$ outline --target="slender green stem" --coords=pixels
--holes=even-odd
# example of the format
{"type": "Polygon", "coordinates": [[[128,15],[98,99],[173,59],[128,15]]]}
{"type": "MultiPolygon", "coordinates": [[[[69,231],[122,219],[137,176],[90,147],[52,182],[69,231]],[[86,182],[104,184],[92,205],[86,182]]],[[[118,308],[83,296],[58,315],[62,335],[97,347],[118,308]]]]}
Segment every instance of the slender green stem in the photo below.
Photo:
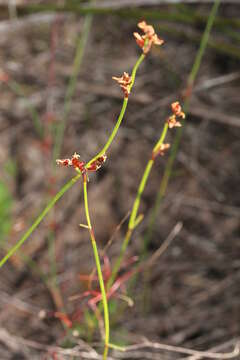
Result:
{"type": "Polygon", "coordinates": [[[92,227],[89,212],[88,202],[87,187],[87,177],[85,174],[83,177],[84,198],[85,212],[88,226],[89,232],[91,239],[93,250],[96,266],[98,275],[100,288],[102,297],[102,300],[104,312],[105,334],[105,344],[104,349],[103,360],[107,359],[108,350],[109,346],[108,347],[110,335],[109,314],[107,297],[104,282],[102,273],[100,260],[97,246],[94,233],[92,227]]]}
{"type": "Polygon", "coordinates": [[[195,80],[199,70],[202,60],[205,51],[207,46],[211,30],[213,26],[214,20],[215,20],[219,5],[221,0],[215,0],[215,1],[208,19],[206,27],[201,40],[200,46],[198,51],[193,65],[192,70],[189,76],[188,83],[193,84],[195,80]]]}
{"type": "MultiPolygon", "coordinates": [[[[88,162],[86,166],[90,166],[91,163],[104,154],[105,154],[108,149],[113,141],[118,131],[121,124],[126,111],[127,106],[128,102],[128,98],[124,98],[121,110],[115,126],[113,130],[106,143],[99,153],[95,156],[88,162]]],[[[145,56],[144,54],[141,54],[133,68],[131,75],[132,81],[130,86],[130,90],[131,90],[135,82],[136,74],[139,67],[143,60],[144,60],[145,56]]]]}
{"type": "Polygon", "coordinates": [[[61,121],[56,129],[55,139],[53,153],[53,161],[60,156],[61,149],[63,141],[67,120],[72,103],[72,98],[76,89],[77,79],[79,73],[83,58],[84,52],[88,39],[92,21],[92,15],[87,15],[85,19],[82,32],[82,36],[79,38],[77,46],[76,53],[73,66],[73,72],[68,85],[64,101],[63,116],[61,121]]]}
{"type": "Polygon", "coordinates": [[[168,129],[168,123],[166,122],[163,129],[160,137],[153,149],[151,159],[149,159],[139,185],[137,193],[132,209],[128,225],[128,229],[121,248],[120,254],[115,262],[111,276],[106,287],[110,288],[114,282],[122,262],[124,256],[132,235],[133,231],[139,222],[138,210],[139,208],[142,195],[146,186],[147,181],[151,172],[155,159],[154,155],[163,143],[166,137],[168,129]]]}
{"type": "Polygon", "coordinates": [[[168,129],[168,124],[169,123],[165,122],[163,130],[159,140],[155,146],[153,150],[153,153],[155,153],[160,147],[163,143],[166,137],[168,129]]]}
{"type": "MultiPolygon", "coordinates": [[[[26,99],[27,103],[27,106],[32,118],[33,122],[33,124],[37,133],[38,133],[40,137],[43,137],[43,127],[38,113],[35,107],[26,99]]],[[[13,92],[18,96],[21,97],[26,98],[25,94],[22,88],[16,81],[12,80],[11,80],[7,82],[8,86],[11,90],[13,92]]]]}
{"type": "Polygon", "coordinates": [[[106,153],[107,150],[110,146],[116,135],[118,131],[124,116],[127,106],[128,102],[128,98],[124,98],[123,104],[118,118],[115,126],[113,130],[106,143],[100,152],[95,156],[88,162],[87,167],[94,161],[102,155],[106,153]]]}
{"type": "Polygon", "coordinates": [[[144,172],[138,189],[137,194],[132,210],[129,221],[129,229],[133,230],[135,226],[135,222],[136,220],[142,194],[144,190],[151,171],[154,161],[153,159],[150,159],[147,164],[144,172]]]}
{"type": "Polygon", "coordinates": [[[63,196],[65,192],[73,186],[81,176],[81,174],[79,174],[74,177],[62,187],[62,188],[54,197],[45,208],[37,218],[30,228],[29,228],[21,238],[8,252],[1,260],[0,263],[0,268],[4,265],[9,258],[19,249],[30,236],[47,214],[53,207],[58,200],[63,196]]]}
{"type": "MultiPolygon", "coordinates": [[[[172,171],[175,160],[178,150],[182,135],[182,128],[179,128],[176,134],[171,150],[170,154],[163,176],[152,213],[151,214],[150,220],[147,232],[145,236],[145,242],[150,240],[152,235],[153,229],[160,206],[162,200],[165,195],[168,184],[172,171]]],[[[187,82],[187,87],[190,95],[186,99],[183,106],[185,113],[187,113],[191,94],[191,91],[199,71],[203,56],[205,52],[208,43],[211,30],[213,26],[214,21],[216,17],[217,11],[220,4],[220,0],[215,0],[207,22],[206,27],[201,40],[199,49],[198,51],[187,82]]]]}
{"type": "Polygon", "coordinates": [[[128,228],[124,239],[121,248],[120,253],[115,262],[112,270],[111,275],[107,283],[107,290],[109,290],[113,284],[117,277],[117,275],[121,266],[124,256],[126,252],[127,247],[131,238],[133,230],[132,230],[128,228]]]}

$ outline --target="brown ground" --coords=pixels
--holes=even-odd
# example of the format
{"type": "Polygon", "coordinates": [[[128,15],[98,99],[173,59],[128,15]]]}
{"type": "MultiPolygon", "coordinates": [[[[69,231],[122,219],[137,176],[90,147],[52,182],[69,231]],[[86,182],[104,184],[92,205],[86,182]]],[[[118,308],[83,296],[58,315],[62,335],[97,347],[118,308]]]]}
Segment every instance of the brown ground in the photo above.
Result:
{"type": "MultiPolygon", "coordinates": [[[[240,147],[239,92],[240,88],[239,59],[208,48],[198,76],[172,178],[159,212],[149,247],[149,256],[159,248],[177,223],[182,222],[184,226],[161,257],[145,276],[139,275],[131,284],[129,295],[134,301],[134,307],[128,307],[119,299],[117,311],[112,315],[112,342],[140,343],[143,336],[152,341],[202,350],[219,347],[219,351],[231,351],[240,334],[240,290],[239,195],[240,147]]],[[[66,85],[71,74],[76,40],[83,27],[83,18],[72,15],[38,15],[20,19],[18,25],[3,18],[0,24],[0,67],[22,86],[28,97],[17,97],[6,84],[1,83],[0,112],[0,177],[9,190],[14,201],[11,212],[13,227],[5,243],[8,247],[17,241],[47,202],[52,172],[50,155],[37,136],[28,109],[28,103],[35,105],[46,125],[46,112],[52,112],[57,121],[61,120],[66,85]],[[15,176],[5,169],[11,165],[15,170],[15,176]]],[[[87,231],[77,226],[85,221],[80,181],[59,201],[54,210],[33,234],[22,249],[45,274],[49,274],[49,226],[56,221],[57,278],[61,293],[61,298],[48,277],[48,287],[34,269],[19,254],[11,259],[0,271],[0,359],[89,359],[90,350],[84,341],[96,342],[100,340],[98,330],[88,339],[91,329],[84,327],[86,320],[81,312],[86,308],[86,300],[71,301],[70,296],[84,292],[84,285],[78,274],[89,274],[93,267],[93,259],[87,231]],[[79,330],[80,338],[73,339],[72,334],[67,335],[60,322],[53,314],[63,301],[66,312],[79,330]],[[80,355],[53,355],[53,350],[46,345],[79,344],[80,355]],[[38,316],[42,310],[47,312],[44,320],[38,316]]],[[[124,122],[110,150],[107,163],[97,174],[90,177],[89,194],[90,209],[98,243],[103,248],[120,222],[131,208],[141,176],[154,144],[159,136],[171,102],[180,98],[199,45],[188,39],[158,31],[166,41],[164,48],[153,50],[140,69],[124,122]]],[[[67,158],[77,150],[85,161],[95,154],[106,141],[121,107],[122,94],[111,78],[131,69],[140,53],[131,35],[136,29],[136,20],[106,15],[94,17],[78,82],[67,124],[62,155],[67,158]]],[[[158,159],[143,197],[141,207],[145,219],[135,232],[126,259],[141,254],[142,245],[167,159],[158,159]]],[[[112,358],[165,359],[179,359],[184,356],[176,353],[145,349],[131,354],[115,352],[112,358]]],[[[121,228],[107,254],[111,263],[118,253],[126,228],[126,222],[121,228]]],[[[58,189],[75,173],[70,169],[56,168],[54,189],[58,189]]],[[[220,15],[239,18],[240,8],[235,5],[220,8],[220,15]]],[[[203,27],[199,25],[178,25],[188,34],[201,34],[203,27]]],[[[214,32],[213,39],[231,43],[226,34],[219,30],[214,32]]],[[[192,10],[208,14],[209,8],[195,5],[192,10]]],[[[232,42],[239,50],[239,38],[232,42]]],[[[173,130],[167,140],[173,142],[173,130]]]]}

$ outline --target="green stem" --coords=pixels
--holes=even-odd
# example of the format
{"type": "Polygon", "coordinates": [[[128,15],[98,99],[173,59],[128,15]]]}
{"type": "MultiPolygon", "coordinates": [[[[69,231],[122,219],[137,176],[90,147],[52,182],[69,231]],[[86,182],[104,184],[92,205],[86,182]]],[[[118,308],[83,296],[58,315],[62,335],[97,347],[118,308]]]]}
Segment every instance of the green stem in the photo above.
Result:
{"type": "Polygon", "coordinates": [[[43,127],[38,113],[35,107],[29,103],[28,99],[26,97],[22,88],[16,81],[12,80],[11,80],[8,82],[7,83],[12,92],[16,94],[17,96],[25,98],[27,102],[27,106],[32,118],[33,122],[33,124],[37,133],[38,133],[41,138],[43,137],[43,127]]]}
{"type": "Polygon", "coordinates": [[[131,213],[128,226],[130,230],[133,230],[135,226],[135,222],[136,220],[142,194],[144,190],[149,176],[153,165],[154,164],[154,160],[152,159],[150,159],[147,164],[141,180],[140,183],[137,193],[136,199],[135,199],[133,207],[131,213]]]}
{"type": "MultiPolygon", "coordinates": [[[[182,128],[179,128],[176,134],[171,150],[170,154],[163,176],[152,213],[151,214],[150,221],[147,232],[145,236],[145,242],[149,242],[152,235],[153,229],[160,206],[162,200],[165,195],[168,184],[172,171],[175,160],[178,150],[182,135],[182,128]]],[[[199,71],[202,60],[204,54],[209,41],[210,34],[217,12],[218,8],[220,4],[220,0],[215,0],[214,4],[210,13],[206,27],[201,40],[199,49],[195,58],[195,60],[188,78],[187,85],[187,89],[189,90],[190,96],[186,98],[183,106],[185,113],[187,113],[191,94],[191,91],[199,71]]]]}
{"type": "Polygon", "coordinates": [[[159,140],[155,146],[153,150],[153,153],[155,153],[160,147],[163,143],[166,137],[168,129],[168,124],[169,123],[165,122],[163,130],[159,140]]]}
{"type": "Polygon", "coordinates": [[[102,300],[104,312],[105,334],[105,343],[103,356],[103,360],[107,359],[108,350],[109,346],[108,347],[110,335],[109,314],[107,297],[104,282],[102,273],[100,260],[97,246],[94,233],[92,227],[89,212],[88,202],[87,187],[87,177],[85,174],[83,177],[84,199],[85,211],[88,227],[91,240],[92,244],[95,261],[98,275],[100,288],[102,297],[102,300]]]}
{"type": "Polygon", "coordinates": [[[64,101],[63,116],[61,121],[58,125],[56,129],[55,139],[53,153],[53,158],[54,160],[60,156],[61,149],[63,141],[67,120],[72,103],[72,98],[76,89],[77,79],[81,66],[85,48],[87,43],[91,26],[92,20],[92,16],[88,14],[84,22],[82,34],[78,41],[73,67],[73,72],[68,85],[64,101]]]}
{"type": "Polygon", "coordinates": [[[205,50],[207,46],[210,34],[218,9],[221,0],[215,0],[215,1],[208,19],[207,23],[201,42],[200,47],[197,54],[193,65],[192,70],[189,76],[188,83],[192,85],[195,80],[200,67],[205,50]]]}
{"type": "Polygon", "coordinates": [[[65,192],[73,186],[81,176],[81,174],[78,174],[62,187],[62,188],[49,203],[37,218],[30,228],[29,228],[21,238],[8,252],[2,259],[0,262],[0,268],[4,265],[9,258],[20,248],[33,232],[41,222],[47,214],[53,207],[58,200],[63,196],[65,192]]]}
{"type": "Polygon", "coordinates": [[[139,220],[138,212],[140,204],[141,198],[145,188],[154,163],[155,159],[154,155],[165,140],[167,134],[168,128],[168,123],[166,122],[163,129],[160,137],[153,149],[151,158],[148,162],[139,185],[136,197],[132,208],[128,225],[128,229],[121,248],[120,254],[117,259],[114,265],[112,273],[107,285],[108,290],[111,287],[115,280],[118,272],[120,268],[122,261],[131,238],[133,231],[139,223],[138,218],[139,220]]]}
{"type": "Polygon", "coordinates": [[[115,137],[118,131],[124,116],[127,106],[128,102],[128,98],[124,98],[123,104],[118,118],[115,126],[113,130],[106,143],[100,152],[95,156],[88,162],[87,167],[94,161],[102,155],[106,153],[107,149],[109,148],[115,137]]]}
{"type": "MultiPolygon", "coordinates": [[[[100,152],[89,161],[86,166],[89,167],[91,163],[104,154],[105,154],[108,149],[113,141],[118,131],[121,124],[126,111],[127,106],[128,102],[128,98],[124,98],[121,110],[115,126],[113,130],[106,143],[100,152]]],[[[134,66],[134,67],[131,74],[132,81],[130,86],[130,90],[131,90],[135,82],[136,74],[139,67],[143,60],[144,60],[145,56],[146,55],[142,54],[141,55],[134,66]]]]}

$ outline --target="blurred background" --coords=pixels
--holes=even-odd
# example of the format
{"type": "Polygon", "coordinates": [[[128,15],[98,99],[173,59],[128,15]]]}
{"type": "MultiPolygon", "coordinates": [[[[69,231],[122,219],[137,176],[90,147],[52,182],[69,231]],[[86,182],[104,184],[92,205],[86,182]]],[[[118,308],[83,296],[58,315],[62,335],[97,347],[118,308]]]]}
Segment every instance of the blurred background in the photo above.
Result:
{"type": "MultiPolygon", "coordinates": [[[[17,242],[50,200],[74,174],[74,169],[56,167],[55,158],[69,158],[76,150],[86,162],[102,148],[113,128],[122,105],[123,94],[111,78],[131,71],[141,52],[132,35],[142,19],[153,25],[159,36],[165,40],[164,46],[153,48],[140,67],[122,126],[108,153],[108,160],[98,172],[91,174],[88,187],[90,211],[97,241],[102,250],[108,245],[102,260],[106,278],[119,252],[127,227],[127,222],[145,166],[160,135],[166,118],[171,114],[171,102],[178,100],[184,104],[187,115],[166,193],[162,196],[162,181],[169,155],[157,159],[141,201],[140,211],[145,217],[134,233],[118,277],[119,287],[110,301],[112,342],[122,345],[142,342],[143,339],[200,350],[231,351],[240,337],[240,241],[239,141],[240,129],[240,31],[240,5],[238,1],[221,1],[209,39],[193,85],[190,78],[214,1],[106,0],[91,2],[76,0],[49,1],[13,0],[0,2],[0,233],[1,257],[17,242]],[[136,264],[143,264],[142,270],[134,274],[136,264]]],[[[88,275],[95,269],[88,231],[78,225],[85,222],[81,180],[67,192],[27,241],[0,271],[0,359],[79,359],[98,358],[101,327],[91,308],[88,275]],[[78,353],[64,352],[66,348],[77,349],[78,353]]],[[[200,359],[189,355],[149,348],[129,353],[112,352],[112,359],[200,359]]],[[[168,131],[166,142],[173,144],[177,131],[168,131]]],[[[94,279],[91,285],[97,290],[97,283],[94,279]]]]}

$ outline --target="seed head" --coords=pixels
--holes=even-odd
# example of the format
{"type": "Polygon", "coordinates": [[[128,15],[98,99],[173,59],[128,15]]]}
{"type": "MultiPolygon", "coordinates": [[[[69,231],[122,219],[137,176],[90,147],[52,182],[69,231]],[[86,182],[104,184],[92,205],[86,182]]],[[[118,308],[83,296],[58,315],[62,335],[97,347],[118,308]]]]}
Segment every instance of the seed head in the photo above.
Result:
{"type": "Polygon", "coordinates": [[[82,161],[80,161],[80,155],[75,152],[71,159],[57,159],[56,161],[57,165],[66,166],[72,166],[76,169],[80,170],[83,175],[85,175],[87,171],[97,171],[102,165],[106,160],[107,157],[106,154],[104,154],[95,160],[87,167],[86,166],[86,162],[82,161]]]}
{"type": "Polygon", "coordinates": [[[91,163],[87,168],[87,170],[92,171],[97,171],[102,165],[106,160],[107,158],[106,154],[105,154],[101,156],[91,163]]]}
{"type": "Polygon", "coordinates": [[[174,127],[180,127],[182,126],[180,122],[176,120],[176,115],[173,115],[171,116],[167,119],[168,125],[170,129],[174,127]]]}
{"type": "Polygon", "coordinates": [[[56,161],[57,165],[68,166],[72,166],[76,169],[79,169],[82,173],[86,172],[85,167],[85,163],[86,162],[78,160],[80,159],[80,155],[75,152],[71,158],[72,159],[57,159],[56,161]]]}
{"type": "Polygon", "coordinates": [[[125,71],[121,77],[112,77],[113,80],[117,81],[124,93],[124,97],[127,99],[130,93],[130,87],[132,80],[131,76],[127,73],[125,71]]]}
{"type": "Polygon", "coordinates": [[[152,154],[152,158],[154,161],[156,157],[160,155],[160,156],[164,156],[166,151],[170,148],[170,144],[168,143],[166,144],[161,144],[152,154]]]}
{"type": "Polygon", "coordinates": [[[144,33],[144,35],[140,35],[139,33],[135,32],[133,34],[135,38],[137,43],[142,49],[144,54],[147,54],[150,50],[153,44],[156,45],[161,45],[165,42],[163,40],[159,38],[154,29],[153,26],[149,25],[144,21],[143,21],[139,23],[138,22],[138,26],[144,33]]]}
{"type": "Polygon", "coordinates": [[[171,108],[173,113],[172,115],[168,117],[167,122],[170,129],[174,127],[180,127],[182,126],[180,122],[176,119],[180,118],[184,119],[185,118],[185,114],[182,110],[182,108],[179,102],[177,101],[171,104],[171,108]]]}
{"type": "Polygon", "coordinates": [[[185,114],[182,110],[182,108],[179,102],[177,101],[173,103],[172,102],[171,106],[173,114],[175,114],[177,116],[182,118],[183,119],[185,118],[185,114]]]}

